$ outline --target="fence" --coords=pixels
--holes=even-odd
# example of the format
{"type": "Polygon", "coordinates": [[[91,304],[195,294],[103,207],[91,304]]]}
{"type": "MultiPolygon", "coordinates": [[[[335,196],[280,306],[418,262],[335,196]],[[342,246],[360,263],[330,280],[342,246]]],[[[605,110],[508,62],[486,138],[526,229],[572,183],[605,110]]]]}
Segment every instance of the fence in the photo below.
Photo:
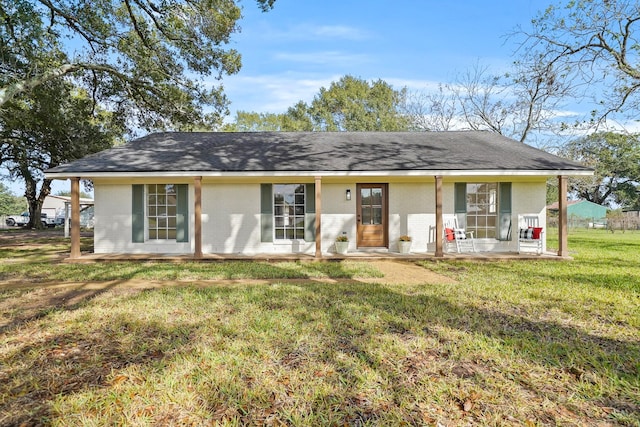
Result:
{"type": "MultiPolygon", "coordinates": [[[[572,215],[567,218],[567,225],[569,229],[577,229],[581,228],[588,229],[606,229],[612,232],[617,231],[636,230],[640,230],[640,216],[622,214],[605,218],[583,218],[572,215]]],[[[547,216],[547,225],[550,227],[558,227],[558,217],[554,216],[547,216]]]]}

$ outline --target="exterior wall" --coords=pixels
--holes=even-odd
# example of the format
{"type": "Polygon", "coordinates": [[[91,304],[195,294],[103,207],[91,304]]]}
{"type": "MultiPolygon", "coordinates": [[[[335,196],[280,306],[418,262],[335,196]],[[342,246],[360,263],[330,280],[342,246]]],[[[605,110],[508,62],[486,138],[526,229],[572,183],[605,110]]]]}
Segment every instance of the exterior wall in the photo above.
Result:
{"type": "MultiPolygon", "coordinates": [[[[94,218],[95,222],[94,229],[94,253],[144,253],[177,254],[193,253],[193,234],[194,226],[193,209],[190,207],[190,222],[189,229],[190,237],[188,243],[177,243],[173,241],[150,241],[143,243],[132,243],[132,187],[131,183],[123,184],[101,184],[94,182],[94,193],[95,209],[94,218]]],[[[193,186],[189,186],[189,207],[193,206],[193,186]]]]}
{"type": "Polygon", "coordinates": [[[348,183],[330,184],[322,183],[322,216],[321,220],[322,232],[322,252],[335,252],[335,239],[345,231],[349,239],[349,251],[356,251],[356,245],[357,235],[356,226],[356,185],[354,181],[348,183]],[[347,202],[345,194],[347,189],[351,189],[352,198],[347,202]]]}
{"type": "MultiPolygon", "coordinates": [[[[204,254],[264,254],[315,253],[315,242],[293,241],[281,242],[261,242],[260,221],[260,183],[257,179],[253,182],[204,182],[202,188],[202,248],[204,254]]],[[[193,181],[189,182],[189,243],[151,241],[143,243],[132,243],[132,191],[131,182],[123,183],[94,181],[95,189],[95,211],[94,252],[99,253],[146,253],[191,254],[194,250],[194,192],[193,181]]],[[[435,188],[433,180],[428,178],[423,181],[389,182],[389,252],[398,252],[398,237],[408,233],[412,238],[411,251],[415,253],[435,252],[435,188]]],[[[322,183],[322,236],[321,245],[323,253],[335,253],[335,239],[344,232],[349,236],[349,251],[357,251],[356,221],[356,180],[322,183]],[[344,196],[347,189],[351,190],[352,198],[348,202],[344,196]]],[[[503,242],[492,239],[478,239],[477,246],[480,251],[516,251],[516,244],[518,215],[534,213],[540,215],[541,224],[546,225],[546,182],[542,177],[539,181],[512,182],[512,241],[503,242]]],[[[443,213],[454,213],[454,182],[443,182],[443,213]]],[[[491,178],[473,178],[467,182],[491,181],[491,178]]],[[[374,182],[386,182],[382,178],[374,182]]]]}
{"type": "MultiPolygon", "coordinates": [[[[544,228],[544,232],[548,233],[546,218],[546,180],[539,182],[516,182],[512,184],[512,232],[511,230],[512,239],[508,246],[509,251],[517,251],[518,215],[531,214],[537,214],[539,217],[540,225],[544,228]]],[[[546,251],[546,238],[543,242],[543,252],[546,251]]]]}
{"type": "MultiPolygon", "coordinates": [[[[494,239],[475,239],[476,249],[481,252],[513,252],[517,250],[518,215],[527,214],[538,214],[542,225],[546,228],[546,179],[519,181],[512,181],[511,196],[511,207],[512,211],[511,220],[511,241],[502,241],[494,239]]],[[[444,182],[442,187],[443,195],[443,214],[454,213],[454,182],[444,182]]],[[[433,253],[435,249],[435,212],[430,226],[432,231],[429,236],[428,251],[433,253]]],[[[473,177],[465,180],[465,182],[495,182],[495,178],[487,177],[473,177]]],[[[546,251],[546,242],[544,248],[546,251]]]]}
{"type": "Polygon", "coordinates": [[[282,242],[261,242],[260,221],[260,184],[234,183],[236,184],[204,184],[202,188],[202,229],[203,253],[242,254],[250,254],[271,253],[276,254],[299,253],[306,253],[313,254],[315,250],[315,242],[305,242],[301,240],[282,242]]]}
{"type": "Polygon", "coordinates": [[[423,183],[405,183],[389,184],[389,237],[390,251],[394,252],[398,251],[398,238],[402,235],[409,235],[412,239],[411,252],[419,253],[427,251],[430,238],[430,230],[435,230],[435,182],[427,182],[423,183]]]}

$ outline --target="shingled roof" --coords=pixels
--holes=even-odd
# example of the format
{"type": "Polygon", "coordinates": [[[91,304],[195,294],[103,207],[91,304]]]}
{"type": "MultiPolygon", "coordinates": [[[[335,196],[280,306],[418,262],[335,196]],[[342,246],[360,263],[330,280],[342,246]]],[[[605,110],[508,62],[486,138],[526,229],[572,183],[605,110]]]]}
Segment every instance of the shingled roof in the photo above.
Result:
{"type": "Polygon", "coordinates": [[[187,172],[317,172],[432,171],[519,171],[562,172],[566,174],[588,174],[591,169],[494,133],[483,131],[452,131],[446,132],[268,132],[236,133],[213,132],[199,133],[172,132],[151,134],[122,145],[46,171],[49,177],[86,176],[97,174],[187,172]]]}

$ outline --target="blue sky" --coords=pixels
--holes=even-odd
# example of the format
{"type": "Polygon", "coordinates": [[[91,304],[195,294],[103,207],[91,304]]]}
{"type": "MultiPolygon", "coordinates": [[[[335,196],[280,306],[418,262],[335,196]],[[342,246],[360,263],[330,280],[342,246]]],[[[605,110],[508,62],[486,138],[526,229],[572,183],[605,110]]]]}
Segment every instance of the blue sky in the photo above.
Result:
{"type": "MultiPolygon", "coordinates": [[[[460,0],[456,1],[408,0],[276,0],[274,10],[262,13],[253,0],[242,0],[243,18],[239,23],[242,32],[232,35],[230,46],[241,52],[243,65],[238,75],[224,76],[222,82],[230,102],[231,120],[237,110],[279,113],[301,100],[310,102],[320,89],[348,74],[368,80],[382,79],[398,89],[405,87],[415,90],[426,90],[437,87],[438,83],[451,83],[457,75],[479,63],[495,73],[508,70],[517,44],[505,37],[518,26],[527,27],[534,16],[548,5],[547,1],[523,0],[460,0]]],[[[53,193],[69,190],[69,182],[54,180],[53,193]]],[[[16,195],[23,195],[23,183],[7,183],[16,195]]]]}
{"type": "Polygon", "coordinates": [[[437,83],[451,83],[457,75],[479,64],[496,73],[509,69],[517,44],[506,36],[518,26],[527,28],[532,18],[550,4],[545,1],[524,0],[466,1],[404,0],[387,1],[379,0],[276,0],[274,9],[266,13],[261,12],[252,0],[243,0],[244,16],[240,23],[242,32],[233,36],[232,44],[243,56],[243,67],[237,75],[224,77],[223,83],[231,104],[232,117],[237,110],[280,113],[300,100],[310,102],[320,89],[348,74],[368,80],[382,79],[398,89],[405,86],[410,89],[421,90],[437,87],[437,83]]]}
{"type": "MultiPolygon", "coordinates": [[[[496,74],[509,69],[517,44],[506,36],[519,26],[526,28],[539,11],[547,7],[552,0],[487,0],[483,1],[469,0],[448,1],[420,0],[276,0],[274,10],[262,13],[253,0],[242,0],[244,18],[239,23],[242,32],[232,35],[230,46],[241,52],[243,65],[238,75],[224,77],[222,81],[231,104],[231,120],[237,110],[280,113],[300,100],[310,102],[320,89],[348,74],[368,80],[382,79],[399,89],[405,86],[413,90],[427,90],[441,83],[452,83],[457,75],[479,64],[496,74]]],[[[69,182],[54,180],[53,193],[69,190],[69,182]]],[[[7,183],[15,194],[22,195],[25,189],[22,182],[7,183]]]]}

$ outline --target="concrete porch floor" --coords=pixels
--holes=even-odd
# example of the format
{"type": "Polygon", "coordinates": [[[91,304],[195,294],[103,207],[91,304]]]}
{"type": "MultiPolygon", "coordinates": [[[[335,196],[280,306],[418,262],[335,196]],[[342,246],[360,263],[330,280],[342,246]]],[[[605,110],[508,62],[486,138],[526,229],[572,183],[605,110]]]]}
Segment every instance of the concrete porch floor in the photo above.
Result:
{"type": "Polygon", "coordinates": [[[105,254],[83,253],[80,258],[66,258],[63,262],[74,263],[85,263],[117,261],[144,261],[183,262],[198,261],[202,262],[227,261],[296,261],[314,262],[352,260],[362,261],[379,260],[415,261],[419,260],[442,261],[494,261],[517,260],[570,260],[572,257],[559,257],[556,252],[546,252],[540,255],[533,253],[497,252],[485,252],[445,253],[443,258],[436,258],[434,253],[412,253],[404,254],[382,250],[367,250],[365,251],[353,251],[346,254],[325,253],[322,258],[316,258],[312,255],[304,254],[255,254],[251,255],[237,254],[203,254],[202,258],[197,259],[190,255],[158,254],[151,253],[137,254],[105,254]]]}

